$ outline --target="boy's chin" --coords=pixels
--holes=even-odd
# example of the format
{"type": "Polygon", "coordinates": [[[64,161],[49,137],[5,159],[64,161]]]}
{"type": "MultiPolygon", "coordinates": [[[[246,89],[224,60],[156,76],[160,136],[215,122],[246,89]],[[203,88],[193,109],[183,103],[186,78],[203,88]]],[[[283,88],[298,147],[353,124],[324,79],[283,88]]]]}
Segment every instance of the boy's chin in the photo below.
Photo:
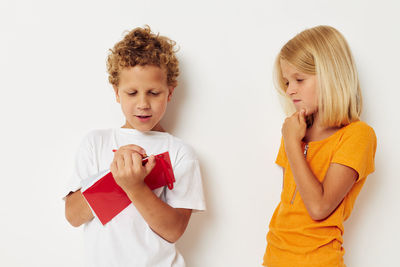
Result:
{"type": "Polygon", "coordinates": [[[147,125],[132,123],[134,124],[127,123],[122,127],[125,128],[129,128],[137,130],[141,132],[156,131],[164,131],[160,124],[158,123],[155,125],[147,125]]]}
{"type": "Polygon", "coordinates": [[[139,131],[144,132],[151,131],[154,127],[151,125],[139,125],[132,123],[125,123],[125,124],[122,128],[134,129],[139,131]]]}
{"type": "Polygon", "coordinates": [[[138,126],[133,128],[141,132],[146,132],[151,131],[155,128],[154,127],[138,126]]]}

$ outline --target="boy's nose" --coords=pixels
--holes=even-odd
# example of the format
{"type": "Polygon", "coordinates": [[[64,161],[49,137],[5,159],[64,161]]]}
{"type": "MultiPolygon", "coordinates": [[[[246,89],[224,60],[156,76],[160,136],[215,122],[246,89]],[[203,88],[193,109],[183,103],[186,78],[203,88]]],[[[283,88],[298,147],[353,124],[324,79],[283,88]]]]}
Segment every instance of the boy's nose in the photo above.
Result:
{"type": "Polygon", "coordinates": [[[141,109],[149,109],[150,107],[149,101],[148,100],[146,96],[142,96],[142,98],[141,96],[137,105],[138,108],[141,109]]]}

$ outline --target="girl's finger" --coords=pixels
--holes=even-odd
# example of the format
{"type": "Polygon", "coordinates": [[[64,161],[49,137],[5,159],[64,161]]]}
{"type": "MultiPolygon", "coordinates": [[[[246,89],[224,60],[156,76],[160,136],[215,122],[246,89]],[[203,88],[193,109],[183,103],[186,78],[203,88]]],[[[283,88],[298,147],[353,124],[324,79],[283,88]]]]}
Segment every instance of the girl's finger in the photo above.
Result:
{"type": "Polygon", "coordinates": [[[306,113],[305,109],[302,109],[299,113],[299,122],[305,122],[305,111],[306,113]]]}
{"type": "Polygon", "coordinates": [[[289,117],[293,118],[298,117],[299,113],[297,110],[296,112],[292,114],[293,115],[289,117]]]}

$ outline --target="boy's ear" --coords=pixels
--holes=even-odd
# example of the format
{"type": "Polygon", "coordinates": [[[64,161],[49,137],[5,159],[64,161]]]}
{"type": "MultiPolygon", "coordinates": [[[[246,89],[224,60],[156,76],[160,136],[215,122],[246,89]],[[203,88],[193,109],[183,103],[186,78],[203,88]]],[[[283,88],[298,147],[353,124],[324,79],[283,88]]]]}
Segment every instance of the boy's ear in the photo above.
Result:
{"type": "Polygon", "coordinates": [[[169,88],[168,98],[168,102],[171,100],[172,96],[173,93],[175,88],[172,86],[167,87],[169,88]]]}
{"type": "Polygon", "coordinates": [[[115,91],[116,99],[117,103],[120,103],[119,92],[118,91],[118,87],[114,85],[113,84],[114,93],[115,91]]]}

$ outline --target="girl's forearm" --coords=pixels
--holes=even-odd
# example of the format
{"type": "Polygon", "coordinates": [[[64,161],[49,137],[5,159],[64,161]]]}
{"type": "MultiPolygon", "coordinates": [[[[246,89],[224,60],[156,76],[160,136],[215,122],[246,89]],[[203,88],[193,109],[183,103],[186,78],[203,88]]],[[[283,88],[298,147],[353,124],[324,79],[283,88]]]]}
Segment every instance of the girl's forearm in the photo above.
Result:
{"type": "Polygon", "coordinates": [[[315,176],[311,170],[304,156],[303,151],[301,144],[292,144],[294,145],[289,145],[285,148],[289,163],[291,168],[298,192],[299,192],[306,207],[310,215],[313,219],[318,220],[323,219],[320,217],[326,217],[324,206],[324,189],[323,185],[315,176]]]}

